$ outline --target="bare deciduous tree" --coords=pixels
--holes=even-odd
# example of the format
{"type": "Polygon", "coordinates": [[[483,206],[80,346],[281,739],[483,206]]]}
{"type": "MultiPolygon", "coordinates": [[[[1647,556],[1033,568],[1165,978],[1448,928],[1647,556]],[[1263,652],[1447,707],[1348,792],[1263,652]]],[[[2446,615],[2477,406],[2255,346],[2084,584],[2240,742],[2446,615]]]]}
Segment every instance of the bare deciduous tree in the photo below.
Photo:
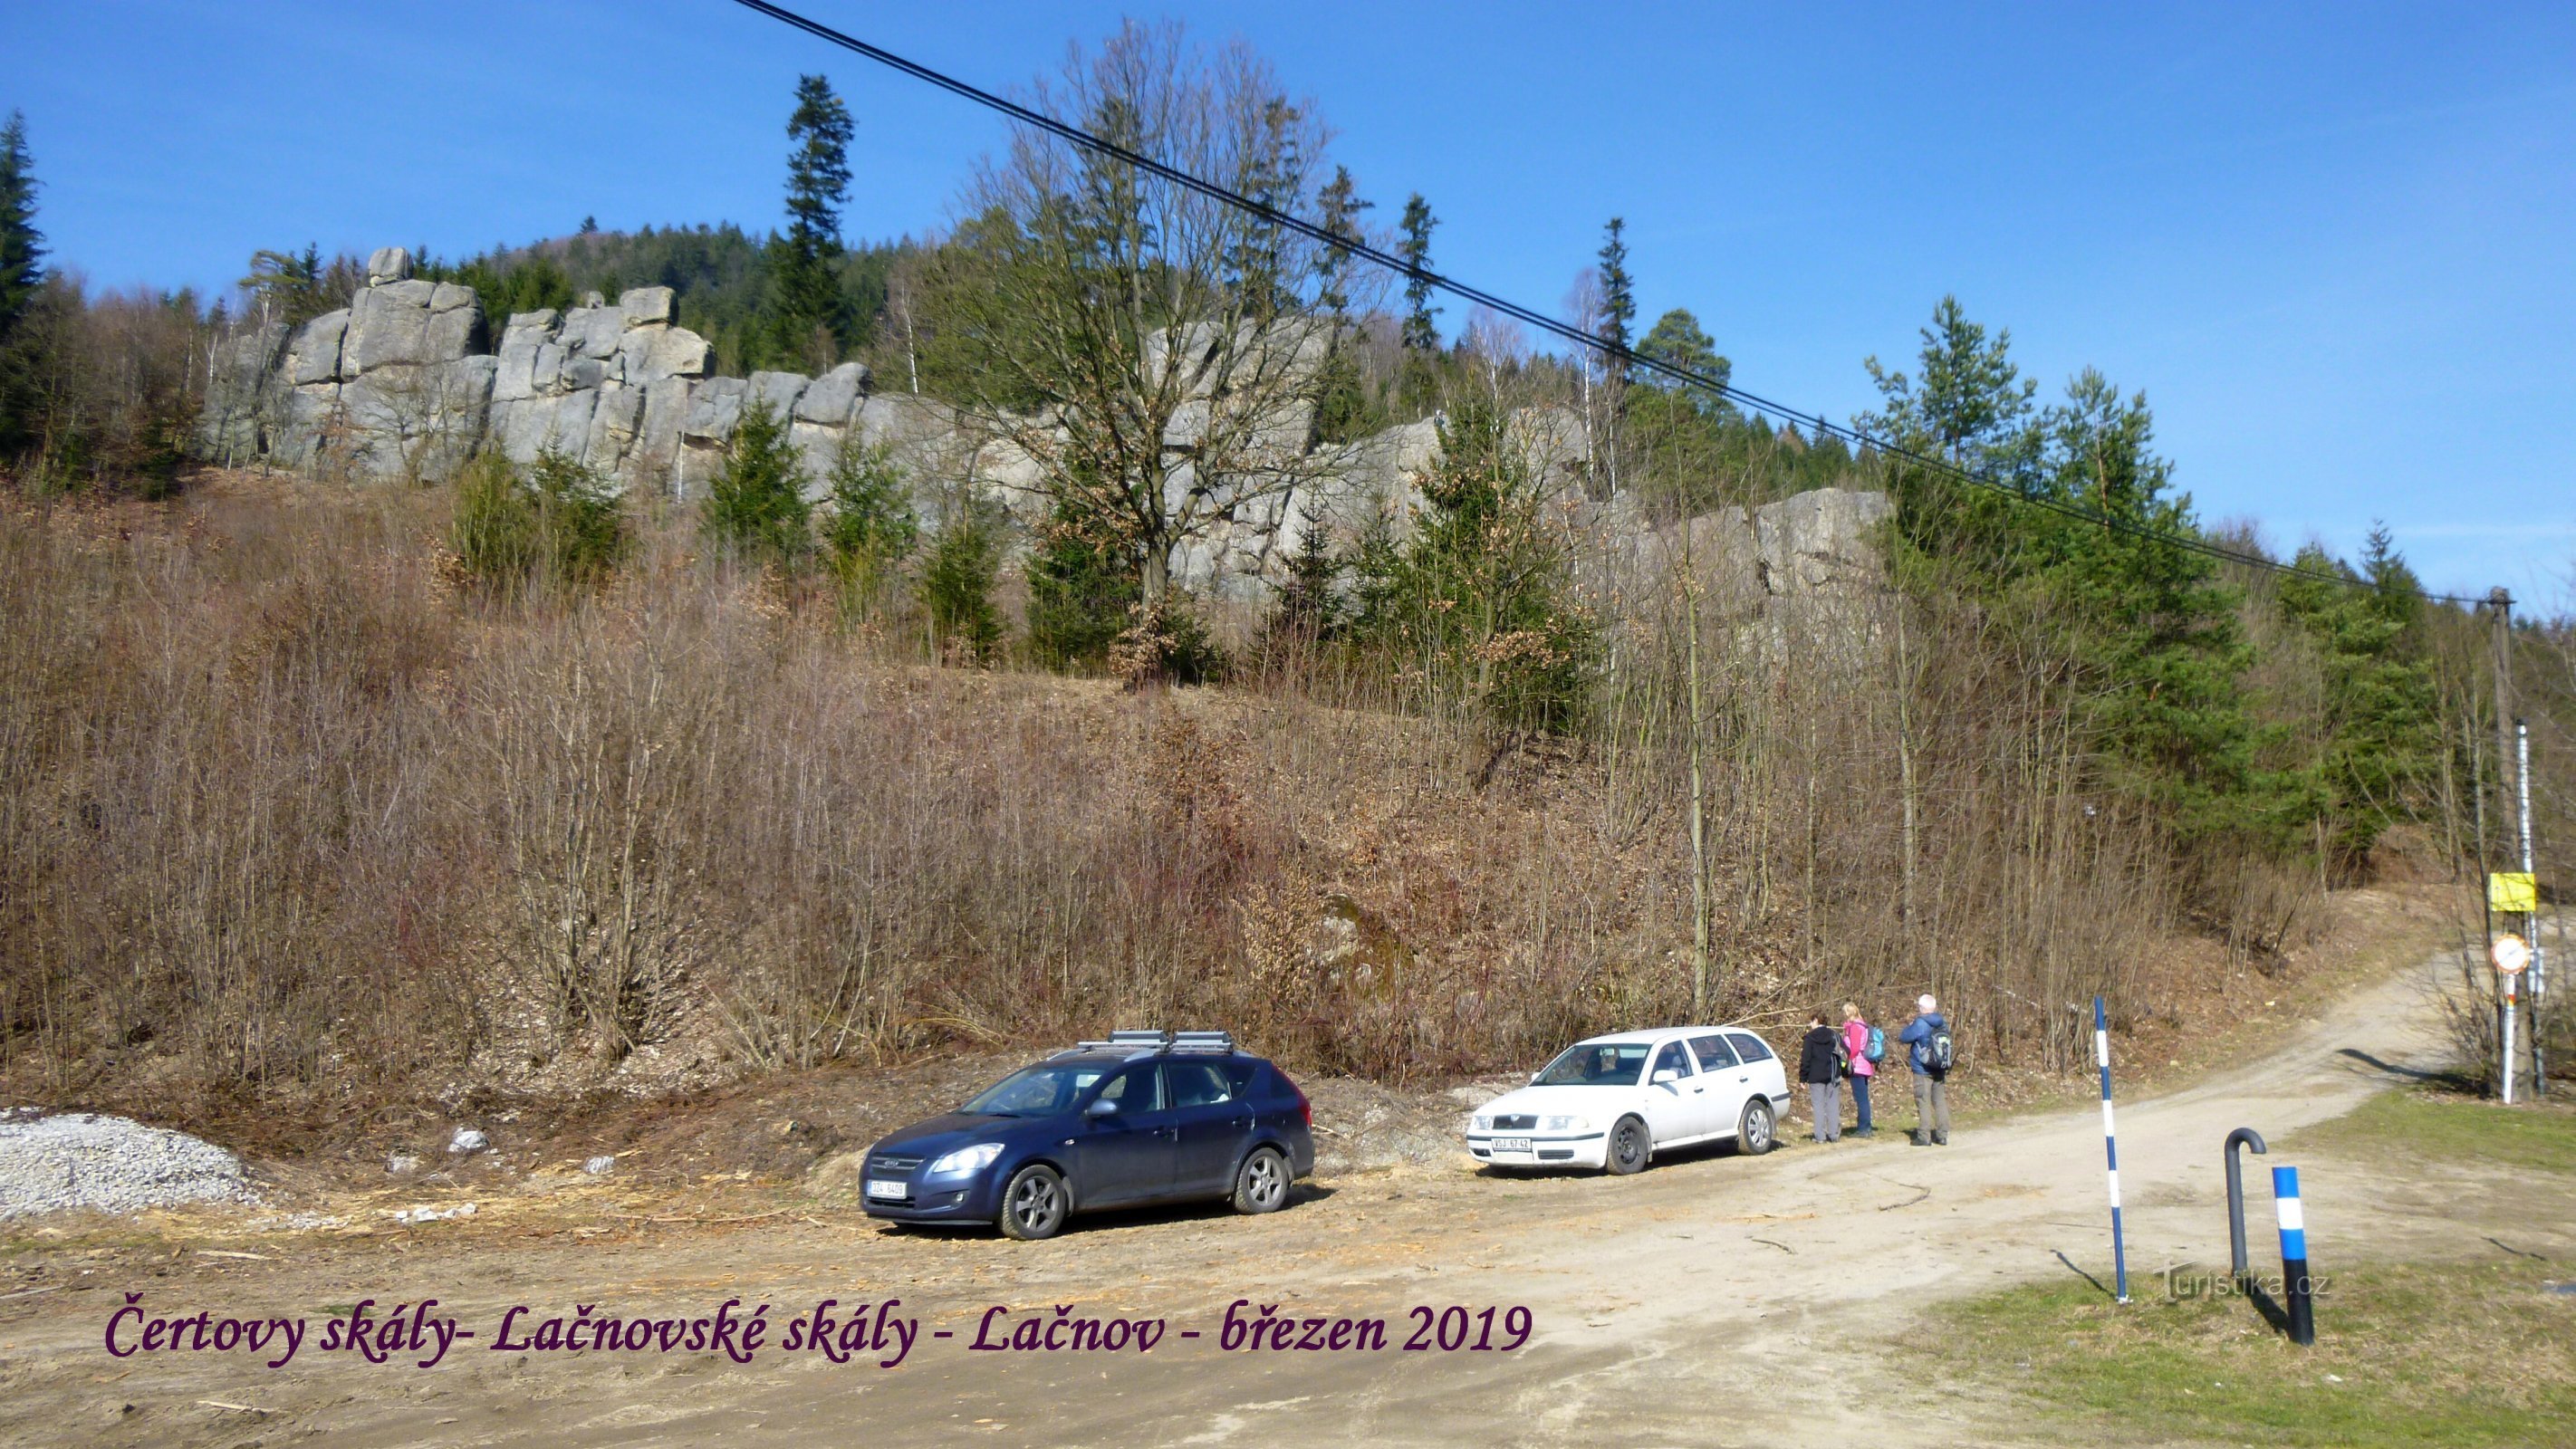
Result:
{"type": "MultiPolygon", "coordinates": [[[[1332,338],[1318,298],[1336,279],[1329,248],[1272,222],[1033,129],[1023,129],[1005,154],[984,164],[964,197],[965,223],[923,289],[937,370],[1001,453],[1026,458],[1007,480],[1046,495],[1067,523],[1133,560],[1149,610],[1165,596],[1173,552],[1236,510],[1295,488],[1309,474],[1316,377],[1332,338]]],[[[1307,104],[1290,100],[1268,66],[1238,42],[1209,52],[1188,42],[1178,27],[1128,24],[1094,55],[1073,54],[1059,79],[1034,86],[1029,103],[1123,147],[1290,212],[1309,210],[1327,136],[1307,104]]]]}

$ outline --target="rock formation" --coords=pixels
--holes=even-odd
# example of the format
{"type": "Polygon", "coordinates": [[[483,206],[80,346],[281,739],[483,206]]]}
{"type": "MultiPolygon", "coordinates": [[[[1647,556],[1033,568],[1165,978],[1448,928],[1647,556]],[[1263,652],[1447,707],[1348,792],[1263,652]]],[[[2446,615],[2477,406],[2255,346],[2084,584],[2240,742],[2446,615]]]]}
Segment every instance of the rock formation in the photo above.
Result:
{"type": "MultiPolygon", "coordinates": [[[[612,302],[592,292],[572,308],[511,315],[495,340],[470,287],[414,278],[411,254],[399,247],[375,251],[353,304],[295,327],[256,327],[219,351],[197,442],[206,455],[236,462],[262,456],[298,470],[356,478],[419,481],[445,478],[481,447],[524,463],[551,449],[573,454],[616,486],[683,498],[702,494],[746,405],[758,399],[787,421],[814,493],[846,446],[884,447],[919,484],[965,484],[991,492],[1028,522],[1044,514],[1037,454],[1064,435],[1046,419],[1016,419],[999,429],[972,424],[943,403],[914,395],[875,393],[867,367],[848,362],[818,377],[762,370],[746,378],[710,376],[710,344],[677,322],[670,287],[630,288],[612,302]]],[[[1173,486],[1184,488],[1216,437],[1234,467],[1294,486],[1248,486],[1172,558],[1172,576],[1185,587],[1255,603],[1266,598],[1313,527],[1355,534],[1384,512],[1403,528],[1417,479],[1438,456],[1437,423],[1417,420],[1344,445],[1317,441],[1311,404],[1297,399],[1256,420],[1224,414],[1228,378],[1199,376],[1164,441],[1178,455],[1173,486]]],[[[1865,533],[1886,511],[1878,496],[1827,489],[1759,508],[1721,510],[1693,522],[1695,557],[1727,607],[1762,612],[1766,600],[1857,596],[1876,564],[1865,533]]],[[[1308,332],[1261,347],[1194,333],[1176,355],[1155,339],[1157,366],[1213,360],[1266,375],[1311,375],[1325,356],[1320,332],[1308,332]]],[[[1560,483],[1575,480],[1591,451],[1582,418],[1567,409],[1528,408],[1510,423],[1534,465],[1560,483]]],[[[1641,579],[1679,546],[1677,529],[1653,530],[1617,500],[1584,509],[1627,575],[1641,579]]]]}

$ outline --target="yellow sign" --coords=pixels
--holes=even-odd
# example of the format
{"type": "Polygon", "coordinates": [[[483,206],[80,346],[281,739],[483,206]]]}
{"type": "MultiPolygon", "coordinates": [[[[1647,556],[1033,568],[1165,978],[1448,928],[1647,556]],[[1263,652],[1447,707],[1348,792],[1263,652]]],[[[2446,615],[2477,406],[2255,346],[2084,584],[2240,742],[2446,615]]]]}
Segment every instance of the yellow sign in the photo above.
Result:
{"type": "Polygon", "coordinates": [[[2492,911],[2509,914],[2528,914],[2536,911],[2537,899],[2535,877],[2532,873],[2514,872],[2496,872],[2489,875],[2489,904],[2492,911]]]}

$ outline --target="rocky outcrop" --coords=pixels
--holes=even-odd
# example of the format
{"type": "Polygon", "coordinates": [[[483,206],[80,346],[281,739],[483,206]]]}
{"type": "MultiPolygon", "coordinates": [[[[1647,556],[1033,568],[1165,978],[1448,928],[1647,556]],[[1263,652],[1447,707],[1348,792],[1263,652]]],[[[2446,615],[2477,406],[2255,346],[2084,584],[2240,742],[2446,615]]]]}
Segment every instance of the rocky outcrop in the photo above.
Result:
{"type": "Polygon", "coordinates": [[[367,283],[348,307],[313,318],[294,330],[255,380],[236,370],[259,355],[256,348],[239,349],[212,392],[231,398],[257,397],[247,420],[237,414],[220,428],[237,447],[246,424],[257,450],[293,466],[380,478],[428,479],[447,476],[483,442],[494,375],[479,298],[469,287],[414,278],[408,251],[387,247],[370,257],[367,283]]]}
{"type": "MultiPolygon", "coordinates": [[[[1070,440],[1050,417],[971,421],[934,399],[876,392],[867,367],[848,362],[817,377],[767,370],[742,378],[713,376],[708,341],[677,323],[673,290],[655,285],[508,318],[494,338],[471,288],[416,277],[409,252],[385,247],[368,258],[366,285],[347,308],[286,328],[255,328],[219,353],[197,441],[206,454],[236,461],[263,455],[292,467],[347,476],[418,480],[444,478],[480,447],[524,463],[551,449],[571,454],[616,485],[682,498],[704,492],[746,407],[763,404],[786,423],[814,494],[846,448],[884,448],[919,484],[981,488],[1033,523],[1044,514],[1042,458],[1070,440]]],[[[1257,602],[1270,594],[1313,529],[1353,536],[1386,519],[1401,536],[1438,448],[1438,420],[1413,421],[1347,444],[1317,441],[1312,403],[1277,382],[1312,378],[1325,362],[1328,337],[1319,327],[1258,334],[1197,328],[1176,347],[1160,334],[1148,342],[1151,367],[1186,369],[1188,400],[1165,431],[1174,491],[1191,488],[1202,465],[1241,481],[1213,490],[1213,521],[1173,556],[1172,577],[1193,590],[1257,602]],[[1279,399],[1260,417],[1240,411],[1252,397],[1279,399]]],[[[1878,496],[1826,490],[1758,508],[1723,510],[1692,522],[1688,551],[1723,607],[1785,619],[1819,599],[1857,597],[1875,586],[1868,532],[1886,508],[1878,496]]],[[[1583,521],[1606,532],[1607,588],[1641,587],[1683,549],[1678,529],[1656,529],[1616,499],[1582,508],[1583,521]]],[[[1592,448],[1581,416],[1567,409],[1531,408],[1513,416],[1510,430],[1540,473],[1575,497],[1592,448]]]]}
{"type": "Polygon", "coordinates": [[[491,444],[516,462],[528,462],[549,449],[571,454],[599,473],[628,485],[678,492],[682,433],[695,391],[709,369],[712,351],[701,336],[673,324],[673,292],[658,286],[627,290],[611,304],[593,294],[575,308],[514,314],[507,322],[498,351],[489,427],[491,444]]]}

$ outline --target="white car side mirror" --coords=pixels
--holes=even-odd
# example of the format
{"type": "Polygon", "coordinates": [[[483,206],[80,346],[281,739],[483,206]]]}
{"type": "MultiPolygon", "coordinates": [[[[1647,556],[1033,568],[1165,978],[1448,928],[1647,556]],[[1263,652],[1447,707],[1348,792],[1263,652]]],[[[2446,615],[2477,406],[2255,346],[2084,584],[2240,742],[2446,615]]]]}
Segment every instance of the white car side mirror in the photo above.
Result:
{"type": "Polygon", "coordinates": [[[1677,1080],[1679,1075],[1675,1070],[1667,1069],[1654,1073],[1652,1083],[1656,1085],[1667,1085],[1677,1080]]]}

